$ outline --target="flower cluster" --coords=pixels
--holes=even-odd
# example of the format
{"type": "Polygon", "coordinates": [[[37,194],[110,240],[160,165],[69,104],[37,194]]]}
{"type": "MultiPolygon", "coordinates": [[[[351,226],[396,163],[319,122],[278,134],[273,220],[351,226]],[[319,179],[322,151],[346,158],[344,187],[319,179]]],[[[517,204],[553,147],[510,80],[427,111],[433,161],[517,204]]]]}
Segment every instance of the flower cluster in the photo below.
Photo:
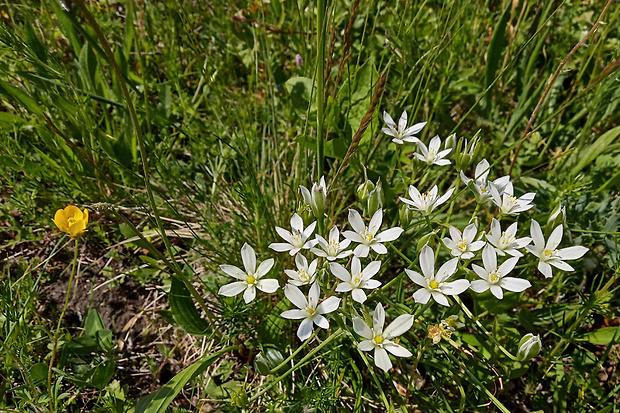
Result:
{"type": "MultiPolygon", "coordinates": [[[[281,313],[285,319],[301,320],[297,330],[297,337],[304,342],[311,337],[315,326],[325,329],[330,327],[329,317],[341,317],[362,339],[356,346],[361,351],[372,351],[376,366],[387,372],[392,366],[389,354],[398,357],[409,357],[413,354],[406,347],[407,340],[396,339],[412,329],[415,316],[402,312],[384,329],[386,314],[383,303],[377,301],[372,312],[366,305],[375,291],[386,286],[381,258],[387,255],[390,247],[403,257],[409,245],[393,245],[406,230],[396,225],[385,225],[384,218],[393,216],[393,210],[384,216],[384,195],[380,179],[374,184],[368,180],[356,188],[361,208],[348,210],[348,229],[336,226],[335,218],[326,215],[329,191],[322,176],[310,189],[300,186],[306,212],[291,215],[290,230],[275,226],[276,233],[284,240],[268,245],[275,252],[288,252],[295,267],[283,269],[287,277],[284,295],[294,307],[281,313]],[[332,220],[331,225],[323,228],[326,218],[332,220]],[[321,298],[321,290],[328,292],[326,297],[321,298]],[[340,307],[348,302],[346,312],[340,307]],[[309,216],[314,216],[317,221],[310,222],[309,216]]],[[[417,241],[419,261],[403,271],[409,279],[405,284],[412,292],[412,300],[418,305],[430,305],[434,303],[449,308],[458,296],[467,292],[502,299],[506,292],[521,293],[532,285],[526,277],[529,263],[518,265],[528,251],[535,259],[533,263],[545,277],[552,277],[552,267],[566,271],[574,270],[566,261],[580,258],[587,252],[586,248],[577,246],[558,249],[564,230],[560,217],[565,215],[564,209],[559,206],[548,224],[549,239],[545,240],[540,224],[534,220],[530,220],[529,237],[519,233],[518,216],[534,207],[535,193],[531,192],[517,196],[509,175],[490,180],[491,164],[484,159],[475,166],[473,178],[468,177],[464,171],[459,171],[461,181],[472,190],[478,207],[487,206],[496,210],[496,216],[481,224],[476,213],[466,225],[446,223],[435,227],[438,215],[448,207],[452,211],[460,182],[456,181],[441,193],[438,184],[423,190],[423,182],[407,186],[408,197],[399,197],[407,217],[421,216],[416,225],[400,224],[405,227],[427,228],[428,232],[417,241]]],[[[467,169],[476,154],[477,138],[469,145],[460,141],[456,148],[465,147],[465,153],[453,153],[454,135],[448,138],[441,150],[441,139],[436,135],[427,146],[416,135],[426,126],[425,121],[407,128],[407,113],[403,112],[397,125],[388,114],[384,113],[386,127],[382,130],[398,144],[415,143],[418,151],[411,155],[429,167],[451,165],[447,155],[453,154],[456,165],[467,169]]],[[[246,243],[240,250],[245,271],[231,265],[221,265],[222,272],[238,280],[220,288],[220,295],[234,296],[242,292],[246,304],[256,297],[256,289],[266,293],[274,293],[280,287],[278,279],[266,277],[274,265],[272,257],[257,265],[254,250],[246,243]]],[[[456,327],[462,326],[454,314],[429,328],[427,338],[436,344],[442,338],[449,339],[456,327]]],[[[390,313],[397,311],[391,306],[390,313]]]]}

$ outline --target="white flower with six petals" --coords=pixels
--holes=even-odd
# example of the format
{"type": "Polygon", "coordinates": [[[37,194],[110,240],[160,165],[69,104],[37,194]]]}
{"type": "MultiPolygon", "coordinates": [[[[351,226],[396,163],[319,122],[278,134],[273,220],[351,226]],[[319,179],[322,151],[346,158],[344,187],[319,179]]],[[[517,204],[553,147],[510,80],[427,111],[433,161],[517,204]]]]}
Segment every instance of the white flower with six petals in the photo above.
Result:
{"type": "Polygon", "coordinates": [[[309,249],[314,246],[317,242],[316,240],[309,240],[310,235],[312,234],[316,226],[316,221],[312,223],[304,230],[303,224],[303,220],[296,212],[291,219],[291,226],[292,232],[277,226],[275,227],[276,231],[287,243],[271,243],[268,247],[278,252],[283,252],[288,251],[291,256],[295,255],[297,253],[302,249],[309,249]]]}
{"type": "Polygon", "coordinates": [[[279,282],[275,279],[262,279],[271,269],[275,263],[273,258],[268,259],[260,263],[256,269],[256,257],[254,249],[246,243],[241,248],[242,261],[245,268],[245,272],[233,265],[219,265],[223,272],[230,276],[240,280],[220,287],[218,294],[229,297],[238,295],[240,292],[244,291],[243,297],[245,302],[249,303],[256,297],[256,288],[267,293],[274,293],[279,287],[279,282]]]}
{"type": "Polygon", "coordinates": [[[440,166],[450,165],[450,161],[444,158],[452,151],[451,147],[440,152],[441,140],[439,136],[435,136],[430,142],[428,148],[426,146],[421,140],[418,144],[418,150],[420,151],[413,154],[416,158],[430,165],[434,164],[440,166]]]}
{"type": "Polygon", "coordinates": [[[464,184],[467,185],[471,182],[477,201],[481,202],[491,198],[490,186],[493,185],[497,189],[499,194],[501,195],[504,189],[509,182],[510,178],[509,176],[503,176],[491,182],[487,181],[490,170],[490,163],[485,159],[484,159],[478,163],[475,169],[474,178],[472,179],[466,177],[462,170],[460,172],[460,176],[464,184]]]}
{"type": "Polygon", "coordinates": [[[382,305],[380,302],[376,307],[373,316],[373,325],[371,328],[361,317],[353,316],[353,327],[355,332],[366,339],[357,344],[358,349],[362,351],[369,351],[374,350],[374,355],[375,365],[386,372],[393,366],[388,355],[388,351],[395,356],[400,357],[411,357],[412,353],[403,347],[393,341],[393,339],[405,333],[412,327],[414,320],[414,315],[404,314],[399,316],[389,324],[387,328],[383,329],[385,321],[385,313],[382,305]]]}
{"type": "Polygon", "coordinates": [[[517,222],[515,222],[508,227],[506,231],[502,232],[500,223],[497,219],[493,218],[490,229],[490,233],[486,234],[487,241],[496,248],[495,249],[498,255],[503,256],[506,254],[516,257],[520,257],[524,255],[518,250],[529,244],[532,240],[530,237],[516,238],[517,226],[517,222]]]}
{"type": "Polygon", "coordinates": [[[431,297],[438,303],[444,306],[450,305],[445,295],[455,296],[467,290],[470,285],[469,281],[462,279],[450,282],[446,282],[456,271],[458,263],[458,258],[454,258],[448,261],[440,267],[436,274],[434,267],[434,253],[431,247],[425,245],[422,249],[420,255],[420,266],[424,276],[414,271],[407,269],[405,271],[409,278],[416,284],[422,287],[412,295],[416,303],[427,304],[431,297]]]}
{"type": "Polygon", "coordinates": [[[475,256],[474,252],[483,248],[486,243],[483,241],[474,241],[477,234],[477,228],[476,224],[472,223],[465,228],[462,233],[458,229],[453,226],[449,227],[451,238],[444,238],[443,241],[446,246],[451,250],[451,254],[454,256],[465,260],[473,258],[475,256]]]}
{"type": "Polygon", "coordinates": [[[436,185],[429,191],[422,194],[412,185],[410,185],[408,192],[411,199],[399,197],[399,199],[411,207],[411,208],[420,212],[424,215],[429,215],[433,210],[433,209],[446,202],[454,192],[455,188],[450,189],[442,196],[438,198],[438,189],[436,185]]]}
{"type": "Polygon", "coordinates": [[[288,300],[298,308],[282,312],[281,316],[288,319],[303,319],[298,329],[297,334],[300,340],[304,341],[312,335],[313,327],[313,323],[324,329],[329,329],[329,322],[323,315],[337,310],[340,303],[340,298],[334,297],[329,297],[319,304],[320,288],[316,281],[310,288],[307,299],[298,287],[287,283],[285,290],[285,295],[288,300]]]}
{"type": "Polygon", "coordinates": [[[284,272],[290,277],[289,283],[298,286],[311,284],[315,281],[316,277],[316,272],[318,264],[318,259],[314,259],[309,265],[306,258],[301,254],[295,255],[295,262],[297,267],[297,271],[293,270],[285,269],[284,272]]]}
{"type": "Polygon", "coordinates": [[[489,190],[491,193],[492,199],[495,205],[499,207],[501,213],[506,215],[511,214],[516,214],[531,209],[535,205],[531,204],[536,194],[532,192],[525,194],[518,198],[513,195],[514,191],[512,183],[508,182],[505,187],[501,196],[498,190],[494,185],[489,185],[489,190]]]}
{"type": "Polygon", "coordinates": [[[481,293],[490,289],[491,293],[498,299],[503,299],[503,289],[514,292],[521,292],[530,287],[531,283],[527,280],[505,276],[513,270],[520,257],[512,257],[503,262],[498,268],[497,261],[497,254],[493,246],[487,244],[483,250],[482,255],[484,268],[472,263],[472,268],[481,279],[472,281],[470,288],[477,293],[481,293]]]}
{"type": "Polygon", "coordinates": [[[340,234],[338,229],[335,225],[330,231],[328,236],[329,240],[327,240],[317,233],[315,236],[316,240],[321,248],[311,248],[311,252],[320,257],[325,257],[329,262],[338,259],[344,258],[354,253],[353,251],[345,249],[351,244],[351,239],[345,239],[339,242],[340,234]]]}
{"type": "Polygon", "coordinates": [[[551,278],[553,275],[551,265],[563,271],[574,271],[574,268],[565,262],[565,260],[572,260],[580,258],[588,251],[588,248],[581,246],[574,246],[565,248],[558,250],[557,247],[561,242],[563,235],[563,225],[558,225],[551,233],[546,243],[540,226],[537,221],[532,220],[530,231],[534,244],[533,246],[526,246],[527,250],[539,259],[538,268],[541,273],[547,278],[551,278]]]}
{"type": "Polygon", "coordinates": [[[377,288],[381,285],[380,281],[371,278],[377,274],[381,266],[381,261],[374,261],[370,263],[362,270],[361,262],[358,257],[353,257],[351,265],[351,273],[339,263],[330,263],[330,269],[333,275],[340,279],[343,282],[337,285],[336,292],[346,292],[351,291],[351,295],[354,301],[361,303],[365,302],[367,297],[363,289],[373,289],[377,288]]]}
{"type": "Polygon", "coordinates": [[[381,129],[386,134],[393,137],[393,143],[402,144],[405,142],[414,143],[419,143],[420,141],[417,137],[413,136],[418,133],[423,129],[427,122],[418,123],[408,128],[407,127],[407,112],[403,111],[397,125],[389,114],[385,110],[383,115],[386,126],[381,129]]]}
{"type": "Polygon", "coordinates": [[[357,211],[350,208],[348,218],[350,224],[354,231],[344,231],[343,235],[348,239],[359,244],[354,251],[355,256],[363,258],[367,257],[371,249],[380,254],[387,254],[387,248],[382,244],[386,242],[394,241],[401,235],[404,230],[399,227],[390,228],[378,234],[377,233],[382,223],[383,215],[382,209],[378,209],[374,214],[367,228],[361,216],[357,211]]]}

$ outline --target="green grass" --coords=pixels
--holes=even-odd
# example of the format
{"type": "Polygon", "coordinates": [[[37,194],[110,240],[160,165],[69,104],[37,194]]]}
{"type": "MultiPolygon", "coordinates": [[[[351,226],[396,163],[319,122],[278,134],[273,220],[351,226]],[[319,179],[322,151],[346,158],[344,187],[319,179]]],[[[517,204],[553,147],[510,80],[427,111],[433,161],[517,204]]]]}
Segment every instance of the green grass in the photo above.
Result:
{"type": "MultiPolygon", "coordinates": [[[[58,1],[18,1],[0,5],[0,254],[0,411],[128,411],[168,382],[170,411],[195,411],[206,406],[226,411],[303,411],[311,406],[320,411],[617,411],[620,400],[618,308],[620,145],[618,139],[620,9],[612,2],[594,33],[590,33],[607,2],[416,1],[384,2],[371,0],[327,2],[325,14],[325,59],[317,65],[317,2],[87,2],[94,24],[75,0],[66,11],[58,1]],[[535,208],[515,218],[524,237],[533,218],[543,225],[558,202],[567,210],[563,245],[585,245],[591,251],[574,265],[576,272],[554,272],[554,279],[544,279],[528,255],[518,271],[533,287],[499,301],[490,295],[462,294],[462,307],[419,306],[411,298],[414,288],[402,270],[417,267],[419,249],[428,240],[437,251],[449,223],[462,229],[474,214],[484,230],[495,210],[477,207],[454,166],[428,168],[412,158],[415,145],[396,146],[382,133],[384,110],[396,118],[407,109],[410,123],[429,121],[418,137],[426,143],[434,136],[481,137],[473,165],[485,157],[492,164],[492,179],[510,173],[517,195],[536,191],[535,208]],[[372,294],[364,307],[348,302],[347,310],[330,318],[331,327],[303,346],[295,334],[299,323],[279,317],[290,306],[281,289],[271,296],[261,292],[251,304],[216,294],[229,281],[218,265],[241,265],[239,250],[245,241],[253,246],[260,260],[277,259],[270,276],[285,282],[284,269],[294,268],[293,258],[267,248],[279,239],[274,226],[286,227],[294,211],[313,221],[297,188],[312,185],[323,170],[330,189],[324,228],[348,229],[347,208],[363,209],[354,192],[366,179],[383,184],[384,226],[397,225],[406,187],[455,189],[458,196],[428,222],[418,215],[382,260],[382,289],[372,294]],[[417,315],[413,328],[400,339],[414,357],[393,359],[395,368],[384,374],[367,354],[357,350],[349,312],[372,310],[378,301],[386,307],[388,322],[405,312],[417,315]],[[72,270],[73,242],[61,236],[51,221],[56,210],[70,204],[91,210],[91,222],[80,242],[76,282],[57,338],[56,331],[72,270]],[[435,345],[427,337],[429,328],[454,313],[467,325],[435,345]],[[513,361],[520,338],[529,332],[542,335],[542,351],[531,361],[513,361]],[[387,76],[384,91],[374,89],[382,74],[387,76]],[[58,353],[50,370],[54,339],[58,338],[58,353]],[[438,235],[422,240],[430,226],[438,235]]],[[[448,260],[445,248],[438,262],[448,260]]]]}

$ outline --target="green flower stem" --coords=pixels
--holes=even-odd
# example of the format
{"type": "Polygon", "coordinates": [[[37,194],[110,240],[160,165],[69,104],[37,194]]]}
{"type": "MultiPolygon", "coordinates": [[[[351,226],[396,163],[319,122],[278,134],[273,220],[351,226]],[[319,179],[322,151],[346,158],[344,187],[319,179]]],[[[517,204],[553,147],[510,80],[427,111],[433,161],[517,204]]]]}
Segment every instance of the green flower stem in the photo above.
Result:
{"type": "Polygon", "coordinates": [[[319,328],[315,329],[312,335],[307,339],[286,359],[277,366],[271,370],[270,370],[269,374],[273,374],[280,369],[285,366],[302,350],[314,339],[320,330],[319,328]]]}
{"type": "Polygon", "coordinates": [[[373,368],[368,361],[365,353],[359,350],[356,345],[356,350],[357,350],[361,358],[364,362],[374,381],[376,386],[379,390],[381,398],[387,411],[392,411],[390,404],[376,375],[373,368]]]}
{"type": "MultiPolygon", "coordinates": [[[[72,284],[76,273],[79,248],[79,239],[75,237],[75,248],[74,257],[72,265],[72,269],[70,277],[63,309],[59,318],[54,336],[54,341],[51,355],[50,362],[48,369],[48,394],[52,394],[51,392],[52,374],[52,370],[56,356],[57,348],[61,325],[63,318],[68,307],[72,284]]],[[[50,398],[50,409],[51,407],[52,400],[50,398]]]]}
{"type": "MultiPolygon", "coordinates": [[[[454,207],[454,206],[456,202],[457,196],[454,196],[450,204],[445,223],[441,234],[440,239],[443,239],[445,235],[448,228],[454,207]]],[[[455,188],[453,194],[459,195],[458,194],[461,180],[457,177],[454,188],[455,188]]]]}
{"type": "Polygon", "coordinates": [[[455,301],[457,302],[468,317],[475,322],[478,327],[482,330],[493,343],[496,347],[500,349],[503,353],[513,361],[517,361],[517,358],[513,355],[500,344],[491,333],[486,330],[479,321],[477,317],[474,316],[472,312],[468,309],[458,296],[454,296],[455,301]]]}
{"type": "MultiPolygon", "coordinates": [[[[467,367],[464,364],[462,369],[472,382],[480,389],[484,391],[493,403],[498,409],[504,413],[510,413],[510,411],[481,383],[475,375],[471,373],[467,367]]],[[[442,346],[444,352],[457,366],[463,364],[449,351],[442,346]]]]}
{"type": "MultiPolygon", "coordinates": [[[[334,332],[334,333],[318,346],[311,351],[296,364],[284,373],[276,378],[268,385],[262,390],[250,398],[248,402],[252,402],[256,400],[272,388],[289,375],[294,371],[300,368],[325,346],[335,339],[341,336],[344,332],[341,328],[334,332]]],[[[279,369],[279,366],[275,369],[274,370],[279,369]]],[[[307,340],[308,343],[311,340],[307,340]]]]}
{"type": "Polygon", "coordinates": [[[88,22],[94,30],[101,44],[100,45],[107,57],[119,82],[136,134],[136,139],[139,146],[143,170],[143,175],[150,206],[153,211],[157,227],[164,243],[168,254],[175,268],[175,273],[183,282],[194,298],[206,313],[210,313],[204,301],[198,292],[185,276],[181,270],[177,262],[169,240],[165,232],[154,198],[152,189],[149,178],[149,172],[148,159],[146,155],[146,149],[142,132],[133,103],[128,91],[126,83],[113,53],[101,28],[82,0],[77,0],[76,3],[79,8],[88,22]]]}
{"type": "Polygon", "coordinates": [[[317,11],[317,94],[316,98],[317,106],[317,179],[324,175],[324,142],[323,138],[324,120],[324,94],[325,46],[325,22],[326,0],[318,0],[317,11]]]}

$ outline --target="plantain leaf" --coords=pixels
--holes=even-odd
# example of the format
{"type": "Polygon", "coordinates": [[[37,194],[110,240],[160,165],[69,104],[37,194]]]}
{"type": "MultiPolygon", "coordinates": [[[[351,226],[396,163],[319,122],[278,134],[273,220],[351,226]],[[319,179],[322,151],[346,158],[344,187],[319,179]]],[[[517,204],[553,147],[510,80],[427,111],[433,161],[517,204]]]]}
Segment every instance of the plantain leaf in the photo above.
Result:
{"type": "Polygon", "coordinates": [[[227,347],[217,352],[205,356],[190,366],[179,373],[174,377],[159,390],[149,395],[142,398],[137,404],[135,410],[136,413],[164,413],[169,405],[186,384],[200,374],[222,355],[238,348],[236,347],[227,347]]]}

